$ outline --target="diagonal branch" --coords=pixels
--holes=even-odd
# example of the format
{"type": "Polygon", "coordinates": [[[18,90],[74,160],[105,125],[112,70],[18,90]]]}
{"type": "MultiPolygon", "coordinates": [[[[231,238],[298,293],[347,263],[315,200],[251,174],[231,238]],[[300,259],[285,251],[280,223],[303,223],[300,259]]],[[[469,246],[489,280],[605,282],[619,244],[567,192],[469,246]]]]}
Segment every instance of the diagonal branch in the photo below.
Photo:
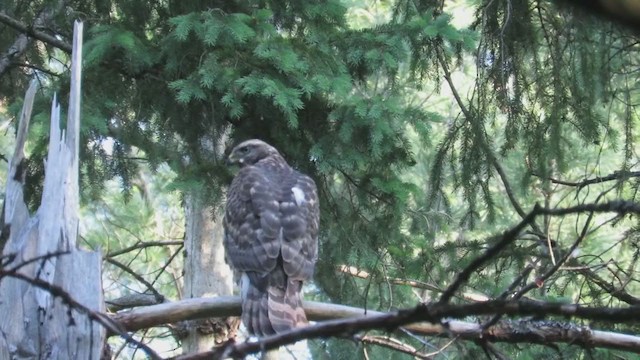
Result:
{"type": "Polygon", "coordinates": [[[70,55],[72,51],[72,45],[44,32],[36,30],[51,19],[53,15],[53,11],[44,11],[41,16],[34,22],[34,26],[27,25],[11,17],[4,11],[0,11],[0,22],[27,36],[41,41],[60,49],[70,55]]]}
{"type": "MultiPolygon", "coordinates": [[[[481,325],[448,320],[443,324],[444,319],[455,319],[483,315],[547,317],[551,316],[572,317],[609,323],[624,323],[636,321],[640,316],[640,307],[636,306],[612,308],[602,307],[587,307],[577,304],[554,303],[529,300],[510,300],[502,299],[458,305],[449,303],[450,298],[469,278],[471,274],[516,239],[518,235],[536,216],[545,215],[558,216],[580,213],[613,212],[620,214],[640,214],[640,204],[628,201],[616,200],[604,203],[592,203],[566,208],[547,209],[536,205],[521,222],[501,235],[496,243],[467,267],[445,291],[438,302],[418,305],[414,308],[390,313],[367,311],[346,306],[307,302],[303,304],[309,320],[323,320],[349,317],[350,319],[332,320],[262,339],[258,342],[230,344],[214,351],[185,356],[178,359],[203,359],[244,356],[248,354],[275,348],[304,339],[331,336],[351,336],[362,331],[375,329],[390,331],[403,327],[416,334],[436,336],[457,336],[462,339],[477,340],[538,343],[561,342],[583,346],[611,348],[640,353],[640,337],[628,335],[598,331],[576,325],[549,321],[501,321],[486,330],[481,325]]],[[[239,297],[218,297],[209,299],[191,299],[140,308],[113,315],[112,319],[128,332],[164,324],[200,318],[238,316],[241,310],[239,297]]]]}
{"type": "Polygon", "coordinates": [[[566,265],[576,267],[578,272],[590,280],[613,297],[628,304],[637,306],[640,305],[640,297],[629,294],[624,288],[618,288],[601,277],[596,273],[574,258],[570,258],[566,265]]]}
{"type": "Polygon", "coordinates": [[[114,321],[108,316],[102,313],[94,311],[87,307],[77,301],[62,288],[56,285],[51,284],[44,280],[30,277],[16,270],[10,271],[0,270],[0,281],[5,277],[9,277],[24,281],[35,287],[48,291],[54,297],[58,298],[71,309],[75,310],[86,315],[90,319],[100,324],[111,333],[121,336],[126,342],[134,344],[142,349],[152,360],[162,360],[162,358],[150,348],[146,345],[136,340],[124,330],[121,329],[120,324],[114,321]]]}
{"type": "Polygon", "coordinates": [[[473,273],[485,263],[496,256],[501,251],[514,241],[515,241],[522,230],[535,220],[536,215],[538,215],[541,209],[537,204],[532,211],[524,217],[520,223],[513,228],[507,231],[501,235],[497,242],[480,256],[476,258],[464,269],[459,273],[454,281],[443,293],[440,298],[439,303],[447,303],[453,296],[458,289],[466,282],[467,282],[472,273],[473,273]]]}
{"type": "Polygon", "coordinates": [[[49,43],[60,48],[71,55],[72,49],[71,44],[66,43],[52,36],[37,30],[46,26],[51,20],[66,4],[65,0],[59,0],[56,5],[48,9],[41,11],[34,21],[32,26],[28,26],[10,16],[4,11],[0,11],[0,23],[4,24],[20,32],[14,42],[4,53],[0,55],[0,77],[5,73],[14,60],[24,55],[33,38],[49,43]]]}
{"type": "Polygon", "coordinates": [[[163,302],[165,299],[165,297],[157,291],[151,283],[150,283],[140,275],[125,265],[116,260],[112,258],[105,258],[105,261],[115,266],[128,273],[145,286],[155,297],[158,302],[163,302]]]}

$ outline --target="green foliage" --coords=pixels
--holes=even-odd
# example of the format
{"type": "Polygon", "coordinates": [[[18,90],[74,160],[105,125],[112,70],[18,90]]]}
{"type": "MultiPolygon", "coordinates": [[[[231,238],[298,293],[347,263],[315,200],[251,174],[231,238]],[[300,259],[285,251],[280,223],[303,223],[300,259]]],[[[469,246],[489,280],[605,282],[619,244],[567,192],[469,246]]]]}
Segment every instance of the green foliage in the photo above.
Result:
{"type": "MultiPolygon", "coordinates": [[[[87,212],[94,214],[86,230],[87,245],[119,249],[153,236],[181,237],[150,231],[163,228],[162,213],[181,207],[178,193],[197,193],[216,206],[232,174],[222,164],[225,145],[256,136],[278,147],[293,166],[313,176],[319,184],[322,210],[320,254],[313,296],[319,299],[383,310],[413,306],[418,302],[436,300],[457,274],[496,241],[496,235],[513,225],[537,202],[552,208],[611,198],[637,199],[638,178],[571,187],[561,184],[637,169],[638,103],[636,39],[600,21],[559,9],[552,1],[475,1],[475,19],[469,28],[458,27],[457,11],[444,8],[441,1],[327,1],[321,2],[257,1],[211,3],[94,1],[73,5],[78,14],[97,14],[86,23],[82,119],[82,190],[87,212]],[[143,184],[157,186],[156,193],[169,194],[165,203],[147,202],[143,184]],[[365,278],[337,271],[343,265],[367,273],[365,278]],[[129,203],[121,205],[114,194],[120,195],[129,203]]],[[[621,278],[638,271],[638,223],[598,216],[568,266],[591,271],[561,270],[530,293],[531,297],[609,306],[624,303],[595,282],[593,275],[637,295],[637,280],[621,278]]],[[[546,272],[568,251],[585,224],[584,215],[561,218],[539,218],[514,244],[476,272],[453,301],[470,301],[471,295],[508,296],[546,272]],[[531,272],[517,285],[512,281],[531,266],[531,272]],[[549,247],[554,242],[553,261],[549,247]]],[[[29,74],[44,79],[29,145],[28,190],[32,207],[38,204],[50,96],[56,89],[65,100],[69,79],[47,53],[34,47],[24,56],[31,62],[62,76],[33,71],[29,74]]],[[[366,351],[371,358],[407,357],[380,347],[332,339],[314,342],[314,357],[351,358],[366,351]]],[[[26,79],[16,70],[1,76],[2,112],[16,118],[26,79]]],[[[542,346],[521,347],[499,344],[500,351],[517,358],[578,357],[586,353],[578,347],[563,346],[556,351],[542,346]]],[[[127,257],[136,271],[150,276],[170,254],[160,249],[145,251],[147,263],[127,257]]],[[[442,358],[486,356],[478,345],[460,345],[441,352],[442,358]]],[[[142,289],[137,281],[127,277],[109,296],[142,289]]],[[[32,20],[38,9],[12,2],[8,9],[32,20]]],[[[426,341],[435,352],[450,340],[437,338],[426,341]]],[[[409,336],[397,336],[420,350],[425,344],[409,336]]],[[[633,326],[597,324],[618,331],[629,331],[633,326]]],[[[176,295],[171,284],[161,288],[168,297],[176,295]]],[[[1,31],[0,44],[6,45],[13,39],[1,31]]],[[[69,59],[59,51],[51,52],[65,64],[69,59]]],[[[70,23],[66,13],[60,13],[60,24],[70,23]]],[[[109,282],[120,270],[108,268],[109,282]]],[[[451,6],[472,6],[464,1],[451,6]]]]}

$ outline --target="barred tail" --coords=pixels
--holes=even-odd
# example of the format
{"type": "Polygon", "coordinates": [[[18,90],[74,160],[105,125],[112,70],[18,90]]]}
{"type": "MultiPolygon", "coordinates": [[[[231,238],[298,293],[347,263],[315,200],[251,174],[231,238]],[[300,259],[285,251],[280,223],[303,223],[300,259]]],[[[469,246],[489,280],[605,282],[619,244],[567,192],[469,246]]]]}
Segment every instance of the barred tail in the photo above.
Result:
{"type": "Polygon", "coordinates": [[[243,278],[243,289],[242,320],[250,334],[260,337],[284,332],[296,327],[307,324],[307,319],[302,307],[301,294],[302,282],[297,280],[288,280],[283,270],[276,268],[266,277],[256,283],[255,277],[251,275],[251,281],[247,281],[243,278]],[[265,284],[268,279],[268,285],[265,284]]]}

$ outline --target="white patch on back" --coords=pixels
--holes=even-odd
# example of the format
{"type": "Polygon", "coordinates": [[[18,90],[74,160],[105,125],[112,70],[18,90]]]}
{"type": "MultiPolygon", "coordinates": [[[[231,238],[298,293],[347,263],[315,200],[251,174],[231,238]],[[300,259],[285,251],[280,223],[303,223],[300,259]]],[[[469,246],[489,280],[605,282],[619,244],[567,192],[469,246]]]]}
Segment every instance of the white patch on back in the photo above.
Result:
{"type": "Polygon", "coordinates": [[[304,193],[301,189],[297,187],[294,187],[290,190],[292,190],[296,204],[299,206],[301,206],[304,202],[305,204],[305,197],[304,193]]]}
{"type": "Polygon", "coordinates": [[[241,278],[241,297],[243,300],[247,298],[248,293],[250,284],[250,281],[248,276],[246,273],[242,273],[241,278]]]}

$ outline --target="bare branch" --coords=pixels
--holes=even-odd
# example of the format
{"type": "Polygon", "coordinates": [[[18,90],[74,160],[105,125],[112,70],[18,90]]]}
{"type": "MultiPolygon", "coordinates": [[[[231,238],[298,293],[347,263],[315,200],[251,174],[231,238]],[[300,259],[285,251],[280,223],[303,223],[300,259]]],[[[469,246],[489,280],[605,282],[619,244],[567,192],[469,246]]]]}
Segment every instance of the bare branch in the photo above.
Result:
{"type": "Polygon", "coordinates": [[[420,352],[412,346],[389,336],[380,336],[364,335],[366,336],[356,337],[356,339],[364,343],[372,344],[384,347],[400,352],[410,355],[418,359],[431,359],[432,356],[420,352]]]}
{"type": "Polygon", "coordinates": [[[145,286],[156,298],[158,302],[164,302],[164,296],[157,291],[151,283],[150,283],[140,275],[125,265],[114,259],[110,258],[106,258],[105,261],[115,266],[128,273],[145,286]]]}
{"type": "Polygon", "coordinates": [[[160,246],[160,247],[167,246],[179,245],[183,245],[185,243],[182,241],[149,241],[147,242],[139,242],[133,245],[123,249],[112,251],[105,255],[106,258],[109,258],[118,256],[135,250],[142,249],[149,247],[160,246]]]}
{"type": "Polygon", "coordinates": [[[132,294],[126,295],[116,299],[109,300],[105,300],[105,303],[109,312],[115,312],[127,309],[144,306],[154,305],[162,303],[162,302],[158,300],[156,296],[152,294],[148,294],[132,294]]]}
{"type": "MultiPolygon", "coordinates": [[[[463,339],[485,339],[489,341],[523,342],[536,343],[562,342],[583,346],[598,346],[640,353],[640,337],[592,330],[586,327],[552,321],[504,321],[486,331],[482,331],[481,325],[450,321],[441,326],[433,325],[445,319],[494,314],[543,317],[551,315],[612,322],[632,322],[640,316],[640,308],[635,307],[617,308],[591,308],[575,304],[549,303],[530,300],[507,301],[503,300],[493,300],[485,302],[461,305],[437,303],[419,305],[414,308],[390,313],[366,312],[370,315],[353,318],[328,321],[263,338],[256,342],[229,343],[221,348],[212,351],[178,357],[177,360],[211,359],[220,359],[230,357],[240,358],[249,354],[272,349],[305,339],[334,336],[351,336],[362,331],[377,329],[389,331],[405,326],[418,333],[420,328],[425,331],[425,335],[458,336],[463,339]],[[426,321],[433,324],[416,323],[426,321]]],[[[227,316],[239,314],[240,308],[240,298],[211,299],[233,312],[226,312],[227,316]]],[[[317,319],[318,313],[313,310],[334,306],[325,304],[305,302],[304,306],[310,319],[317,319]]],[[[217,316],[224,315],[222,306],[204,316],[217,316]]],[[[338,312],[343,312],[348,307],[338,306],[338,312]]],[[[358,312],[362,314],[364,310],[351,308],[352,312],[358,312]]],[[[163,312],[168,313],[166,305],[163,312]]]]}

